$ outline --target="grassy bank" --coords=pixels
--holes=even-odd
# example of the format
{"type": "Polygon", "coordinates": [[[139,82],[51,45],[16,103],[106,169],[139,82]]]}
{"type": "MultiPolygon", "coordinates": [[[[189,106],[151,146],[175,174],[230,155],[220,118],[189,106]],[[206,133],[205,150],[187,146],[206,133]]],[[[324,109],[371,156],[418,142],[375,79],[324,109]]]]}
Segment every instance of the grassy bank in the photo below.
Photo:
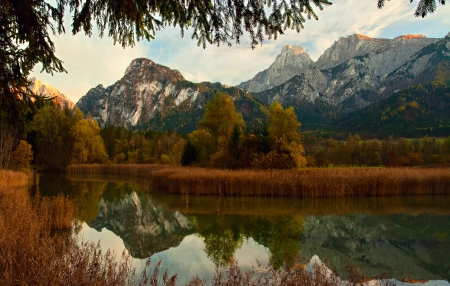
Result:
{"type": "Polygon", "coordinates": [[[106,174],[123,175],[150,179],[153,188],[166,190],[170,193],[200,195],[260,196],[316,197],[371,196],[396,195],[450,195],[450,169],[444,168],[352,168],[289,170],[266,170],[262,171],[244,170],[239,171],[181,167],[173,167],[161,165],[73,165],[68,168],[70,175],[106,174]]]}

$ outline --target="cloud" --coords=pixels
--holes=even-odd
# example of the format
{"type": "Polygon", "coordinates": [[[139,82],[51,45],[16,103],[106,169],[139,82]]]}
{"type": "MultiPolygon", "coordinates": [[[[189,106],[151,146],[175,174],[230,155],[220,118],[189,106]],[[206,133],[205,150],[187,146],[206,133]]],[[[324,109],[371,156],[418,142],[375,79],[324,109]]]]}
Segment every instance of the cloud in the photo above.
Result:
{"type": "Polygon", "coordinates": [[[388,1],[383,9],[377,9],[375,0],[364,1],[358,0],[336,0],[333,4],[318,12],[319,20],[308,20],[300,34],[290,30],[276,40],[264,41],[262,45],[251,51],[248,40],[244,37],[240,45],[226,46],[209,46],[205,49],[197,46],[196,41],[191,39],[191,30],[186,31],[185,37],[181,38],[179,29],[168,27],[157,32],[156,39],[150,42],[139,42],[136,47],[123,49],[119,46],[113,46],[110,38],[99,39],[95,36],[89,38],[81,34],[75,36],[63,35],[55,39],[57,54],[65,63],[68,74],[58,74],[53,77],[43,74],[35,73],[43,82],[52,85],[76,101],[90,89],[98,84],[109,85],[120,79],[131,60],[138,57],[146,57],[158,63],[180,71],[186,79],[195,82],[209,81],[232,85],[236,85],[251,78],[257,73],[269,67],[279,53],[283,44],[298,44],[305,46],[312,59],[316,60],[324,50],[340,37],[358,33],[373,37],[384,37],[391,38],[399,35],[420,33],[430,37],[443,37],[449,32],[450,20],[448,16],[450,7],[438,5],[437,12],[423,19],[414,17],[414,13],[417,3],[404,0],[398,1],[388,1]]]}

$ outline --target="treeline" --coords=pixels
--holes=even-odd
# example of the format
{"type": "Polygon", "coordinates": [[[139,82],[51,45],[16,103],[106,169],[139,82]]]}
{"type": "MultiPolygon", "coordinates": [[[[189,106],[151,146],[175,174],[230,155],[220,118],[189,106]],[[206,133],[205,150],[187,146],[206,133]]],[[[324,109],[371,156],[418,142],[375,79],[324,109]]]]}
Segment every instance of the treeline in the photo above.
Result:
{"type": "Polygon", "coordinates": [[[241,115],[237,112],[230,96],[225,93],[218,92],[207,105],[204,117],[199,123],[197,130],[185,136],[175,132],[135,131],[127,130],[122,127],[108,126],[100,131],[110,161],[117,164],[128,163],[156,163],[176,165],[210,167],[232,169],[243,168],[274,169],[289,169],[306,166],[306,160],[303,155],[303,149],[301,143],[300,125],[294,112],[293,108],[283,109],[277,101],[269,109],[268,124],[251,132],[245,123],[241,115]]]}
{"type": "Polygon", "coordinates": [[[450,137],[445,139],[438,139],[430,137],[417,138],[413,139],[400,138],[395,140],[386,138],[381,140],[376,139],[366,140],[361,140],[360,135],[349,135],[346,140],[325,139],[327,140],[316,141],[314,137],[305,138],[305,153],[307,160],[307,166],[312,167],[343,166],[418,166],[428,164],[450,164],[450,137]]]}
{"type": "Polygon", "coordinates": [[[25,134],[18,133],[16,128],[2,121],[0,125],[0,154],[0,169],[11,169],[18,170],[29,169],[31,161],[34,161],[34,164],[41,167],[47,171],[63,171],[69,164],[96,163],[107,163],[108,159],[102,137],[100,135],[100,128],[97,122],[89,116],[84,116],[82,112],[78,109],[72,110],[66,107],[62,109],[50,102],[37,111],[29,124],[30,130],[25,134]]]}
{"type": "Polygon", "coordinates": [[[100,133],[105,145],[105,149],[110,162],[118,164],[128,163],[133,164],[151,164],[156,163],[176,165],[180,165],[182,153],[186,143],[186,139],[179,133],[175,132],[158,132],[150,130],[144,131],[138,130],[134,132],[123,127],[118,127],[110,125],[102,129],[100,133]]]}

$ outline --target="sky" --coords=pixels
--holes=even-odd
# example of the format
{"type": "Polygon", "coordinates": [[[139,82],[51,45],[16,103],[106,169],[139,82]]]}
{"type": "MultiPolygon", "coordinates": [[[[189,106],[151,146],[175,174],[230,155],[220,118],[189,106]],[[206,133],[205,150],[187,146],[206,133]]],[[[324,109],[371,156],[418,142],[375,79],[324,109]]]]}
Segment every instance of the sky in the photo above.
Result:
{"type": "Polygon", "coordinates": [[[66,34],[51,37],[56,46],[56,56],[63,61],[67,73],[58,73],[51,75],[41,71],[41,66],[37,64],[31,75],[56,88],[67,96],[75,103],[92,88],[100,84],[107,88],[121,78],[131,61],[136,58],[145,57],[157,63],[180,71],[186,80],[197,82],[210,81],[233,86],[252,78],[257,73],[269,67],[275,60],[284,44],[303,46],[314,61],[338,39],[356,33],[378,38],[393,38],[400,35],[411,34],[422,34],[429,38],[442,38],[450,32],[450,5],[438,5],[435,13],[423,18],[413,17],[418,0],[414,0],[410,5],[409,0],[397,0],[387,1],[384,9],[376,9],[377,0],[331,0],[334,5],[325,7],[323,11],[316,9],[319,20],[307,20],[304,30],[299,33],[288,30],[276,40],[266,41],[252,50],[245,35],[239,45],[235,44],[231,47],[209,45],[205,49],[197,46],[197,42],[191,38],[192,29],[186,31],[183,39],[178,28],[168,27],[156,32],[156,38],[149,42],[140,40],[135,47],[122,48],[119,44],[113,45],[113,39],[106,36],[100,39],[94,32],[90,38],[82,33],[71,35],[71,20],[70,13],[65,16],[66,34]]]}

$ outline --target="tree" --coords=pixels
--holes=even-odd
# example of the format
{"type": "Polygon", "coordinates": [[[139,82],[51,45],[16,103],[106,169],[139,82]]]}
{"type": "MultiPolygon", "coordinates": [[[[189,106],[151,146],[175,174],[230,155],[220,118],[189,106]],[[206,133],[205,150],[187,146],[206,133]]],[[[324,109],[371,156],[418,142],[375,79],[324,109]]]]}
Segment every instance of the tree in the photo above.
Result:
{"type": "Polygon", "coordinates": [[[191,163],[196,162],[198,154],[198,152],[197,150],[192,143],[188,140],[184,147],[181,159],[181,165],[184,166],[189,166],[191,163]]]}
{"type": "Polygon", "coordinates": [[[39,110],[32,122],[36,132],[36,140],[35,144],[36,162],[40,165],[47,169],[60,170],[64,169],[70,162],[71,153],[73,146],[72,138],[70,132],[73,122],[72,114],[69,110],[64,111],[55,106],[46,106],[39,110]]]}
{"type": "Polygon", "coordinates": [[[12,165],[17,169],[25,169],[30,167],[30,162],[32,161],[33,157],[32,146],[27,142],[24,140],[20,140],[20,142],[15,151],[13,152],[12,157],[12,165]]]}
{"type": "Polygon", "coordinates": [[[95,120],[87,118],[89,119],[83,119],[79,121],[71,128],[70,133],[72,138],[73,146],[70,163],[74,164],[93,163],[105,163],[108,157],[105,150],[103,140],[100,134],[100,128],[95,120]]]}
{"type": "Polygon", "coordinates": [[[226,146],[232,137],[233,131],[237,128],[239,132],[244,125],[244,122],[241,115],[236,110],[231,98],[227,93],[217,92],[212,99],[206,106],[205,115],[199,124],[200,128],[209,132],[214,139],[215,151],[218,151],[226,146]]]}
{"type": "Polygon", "coordinates": [[[0,170],[8,168],[9,163],[12,151],[17,143],[18,139],[18,134],[17,130],[7,123],[0,120],[0,170]]]}
{"type": "MultiPolygon", "coordinates": [[[[227,1],[217,0],[127,0],[123,1],[109,0],[56,0],[54,5],[42,0],[27,1],[7,0],[0,0],[0,107],[1,115],[17,122],[26,120],[27,115],[31,109],[34,95],[27,87],[29,83],[27,77],[36,64],[42,64],[42,70],[49,73],[58,72],[65,72],[62,61],[55,56],[55,47],[48,33],[60,34],[65,32],[63,20],[67,7],[72,14],[72,34],[82,31],[91,36],[95,23],[101,37],[106,33],[113,38],[114,43],[120,43],[123,47],[135,45],[135,41],[154,39],[156,31],[166,26],[179,26],[182,37],[188,28],[192,28],[192,38],[205,48],[207,44],[224,44],[231,45],[233,41],[239,44],[245,31],[250,38],[250,46],[253,48],[267,37],[275,39],[287,29],[294,29],[299,33],[307,19],[319,19],[313,8],[322,10],[324,6],[332,4],[327,0],[231,0],[227,1]]],[[[419,0],[415,15],[424,17],[436,10],[436,0],[419,0]]],[[[378,8],[382,8],[386,0],[378,0],[378,8]]],[[[438,0],[443,6],[446,0],[438,0]]]]}
{"type": "Polygon", "coordinates": [[[302,167],[306,166],[306,159],[303,155],[303,148],[301,144],[300,124],[292,106],[284,110],[280,104],[276,101],[269,107],[269,117],[268,136],[271,142],[271,151],[255,162],[257,167],[264,168],[289,168],[302,167]]]}

